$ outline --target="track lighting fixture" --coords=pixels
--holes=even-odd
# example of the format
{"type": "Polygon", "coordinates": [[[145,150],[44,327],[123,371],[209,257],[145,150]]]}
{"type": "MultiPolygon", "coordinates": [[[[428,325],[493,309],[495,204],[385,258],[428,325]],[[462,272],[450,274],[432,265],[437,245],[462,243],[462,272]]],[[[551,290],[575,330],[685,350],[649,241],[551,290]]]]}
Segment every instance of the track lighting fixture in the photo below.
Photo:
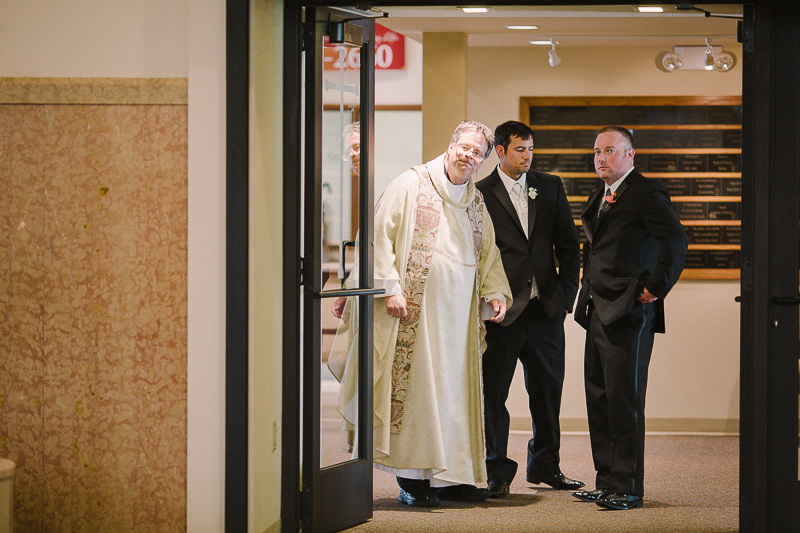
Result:
{"type": "Polygon", "coordinates": [[[673,72],[677,70],[703,70],[724,72],[730,70],[735,65],[735,57],[731,54],[724,51],[722,46],[712,46],[708,37],[704,39],[705,44],[700,46],[675,46],[671,52],[662,53],[657,59],[660,63],[659,68],[668,72],[673,72]]]}
{"type": "Polygon", "coordinates": [[[559,66],[561,63],[561,59],[558,55],[556,51],[556,45],[558,42],[551,38],[550,42],[552,47],[548,54],[548,62],[550,66],[554,68],[559,66]]]}

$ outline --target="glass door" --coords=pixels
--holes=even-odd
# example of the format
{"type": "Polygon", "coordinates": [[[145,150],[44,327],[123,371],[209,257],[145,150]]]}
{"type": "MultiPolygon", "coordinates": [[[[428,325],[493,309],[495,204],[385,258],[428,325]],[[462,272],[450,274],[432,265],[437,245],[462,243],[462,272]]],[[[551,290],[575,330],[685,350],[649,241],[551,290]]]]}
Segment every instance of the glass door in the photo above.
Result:
{"type": "Polygon", "coordinates": [[[303,280],[301,289],[302,345],[301,444],[302,530],[317,532],[337,531],[372,518],[372,296],[382,291],[372,290],[372,148],[374,108],[374,13],[353,8],[305,7],[303,70],[303,198],[302,228],[303,280]]]}

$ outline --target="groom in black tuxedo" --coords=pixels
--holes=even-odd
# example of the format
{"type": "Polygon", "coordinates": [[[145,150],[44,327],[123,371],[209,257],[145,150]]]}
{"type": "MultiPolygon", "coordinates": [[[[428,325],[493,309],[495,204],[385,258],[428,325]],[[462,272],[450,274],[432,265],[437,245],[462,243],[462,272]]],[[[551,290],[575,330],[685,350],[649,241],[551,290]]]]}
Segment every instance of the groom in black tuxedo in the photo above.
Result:
{"type": "Polygon", "coordinates": [[[655,333],[663,333],[665,329],[663,301],[682,273],[687,246],[687,236],[672,207],[667,190],[659,181],[646,178],[633,168],[634,146],[632,133],[624,127],[610,126],[598,131],[594,149],[595,171],[606,184],[591,195],[581,218],[587,240],[583,252],[583,278],[574,318],[586,331],[584,373],[587,409],[594,466],[597,472],[595,490],[573,492],[574,497],[611,509],[626,510],[643,506],[643,497],[645,420],[644,415],[647,374],[655,333]]]}
{"type": "Polygon", "coordinates": [[[500,163],[489,176],[477,183],[495,228],[496,241],[513,296],[513,304],[500,324],[486,322],[486,350],[483,355],[484,407],[486,432],[488,485],[493,497],[506,496],[518,465],[507,456],[510,417],[505,405],[518,359],[522,362],[534,434],[528,444],[526,480],[536,484],[545,483],[556,489],[575,490],[585,485],[563,475],[560,468],[560,430],[559,417],[565,368],[564,319],[572,309],[578,287],[580,264],[580,247],[578,235],[561,179],[557,176],[530,170],[533,147],[533,132],[527,125],[516,121],[507,121],[495,129],[496,150],[500,163]]]}

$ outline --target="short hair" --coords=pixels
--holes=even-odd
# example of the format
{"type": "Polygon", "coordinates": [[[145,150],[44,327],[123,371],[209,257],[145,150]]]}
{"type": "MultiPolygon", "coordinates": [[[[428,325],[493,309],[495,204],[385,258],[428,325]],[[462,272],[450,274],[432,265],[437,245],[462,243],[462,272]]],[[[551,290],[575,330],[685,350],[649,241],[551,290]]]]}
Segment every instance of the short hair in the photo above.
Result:
{"type": "Polygon", "coordinates": [[[342,136],[345,140],[351,133],[360,133],[360,125],[359,121],[354,122],[349,124],[343,129],[342,136]]]}
{"type": "Polygon", "coordinates": [[[461,121],[455,130],[451,138],[451,143],[455,145],[462,133],[474,131],[484,137],[488,146],[484,158],[488,157],[491,153],[494,143],[494,136],[489,128],[485,125],[476,121],[469,120],[467,121],[461,121]]]}
{"type": "Polygon", "coordinates": [[[598,136],[603,133],[611,133],[615,132],[620,134],[626,139],[629,144],[630,149],[634,149],[634,141],[632,131],[624,127],[620,126],[606,126],[597,131],[598,136]]]}
{"type": "Polygon", "coordinates": [[[506,150],[507,150],[511,137],[516,137],[524,141],[529,138],[534,139],[534,131],[527,125],[518,121],[510,120],[496,127],[494,133],[495,146],[502,146],[506,150]]]}

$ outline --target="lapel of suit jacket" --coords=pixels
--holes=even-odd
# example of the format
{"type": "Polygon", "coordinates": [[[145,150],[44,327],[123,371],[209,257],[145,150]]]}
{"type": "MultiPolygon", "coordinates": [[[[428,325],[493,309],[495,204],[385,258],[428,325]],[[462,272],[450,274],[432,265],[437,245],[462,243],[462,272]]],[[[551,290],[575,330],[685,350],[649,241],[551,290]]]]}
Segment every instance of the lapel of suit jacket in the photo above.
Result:
{"type": "MultiPolygon", "coordinates": [[[[635,171],[632,171],[619,186],[615,192],[615,203],[620,200],[625,191],[629,188],[632,180],[635,179],[634,174],[635,171]]],[[[608,204],[599,214],[597,222],[597,228],[598,232],[605,216],[610,210],[614,208],[614,204],[608,204]]]]}
{"type": "Polygon", "coordinates": [[[582,226],[589,242],[592,243],[594,236],[594,223],[595,217],[599,209],[599,203],[606,186],[604,184],[601,188],[596,190],[588,199],[586,208],[584,210],[581,215],[582,226]]]}
{"type": "Polygon", "coordinates": [[[516,210],[501,177],[496,167],[493,173],[494,182],[492,186],[492,191],[509,214],[519,230],[524,232],[516,210]]]}
{"type": "Polygon", "coordinates": [[[526,175],[527,187],[526,193],[528,204],[528,235],[529,241],[532,241],[533,232],[535,224],[537,211],[538,202],[534,199],[532,199],[528,193],[531,189],[535,189],[538,196],[538,179],[533,170],[529,170],[526,175]]]}

